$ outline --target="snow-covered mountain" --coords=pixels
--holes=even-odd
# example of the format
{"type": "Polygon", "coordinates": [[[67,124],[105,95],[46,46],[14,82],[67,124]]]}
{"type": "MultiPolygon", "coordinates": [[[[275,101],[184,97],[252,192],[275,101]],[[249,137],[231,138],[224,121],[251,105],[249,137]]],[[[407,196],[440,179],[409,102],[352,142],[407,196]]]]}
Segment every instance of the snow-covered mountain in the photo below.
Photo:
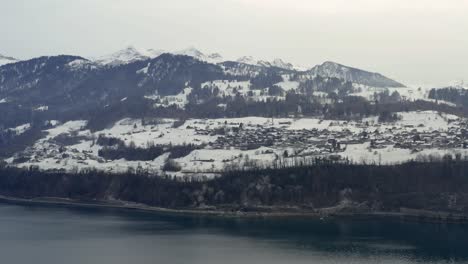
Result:
{"type": "Polygon", "coordinates": [[[224,79],[225,75],[222,68],[218,65],[203,62],[193,57],[177,55],[166,53],[151,59],[141,60],[138,52],[130,48],[127,53],[119,53],[119,61],[111,61],[111,67],[106,67],[81,57],[65,55],[42,57],[6,65],[0,67],[0,100],[19,103],[52,106],[56,109],[85,109],[91,106],[101,105],[101,101],[107,103],[131,96],[142,98],[144,94],[175,95],[179,93],[190,84],[196,86],[208,81],[224,79]],[[135,60],[134,62],[119,64],[117,64],[125,60],[135,60]]]}
{"type": "Polygon", "coordinates": [[[271,61],[260,61],[250,57],[244,57],[236,61],[224,61],[223,57],[216,53],[206,54],[194,48],[182,50],[170,53],[159,50],[139,50],[133,47],[128,47],[124,49],[93,61],[82,57],[65,55],[41,57],[0,66],[0,100],[6,98],[12,101],[42,104],[56,103],[60,107],[70,107],[69,103],[63,104],[66,100],[73,100],[77,102],[99,105],[101,101],[110,102],[129,96],[141,96],[155,93],[159,95],[176,95],[189,86],[194,87],[199,87],[205,82],[223,80],[246,81],[255,83],[255,87],[267,88],[277,83],[286,90],[296,89],[302,83],[313,80],[318,76],[337,78],[336,82],[331,87],[327,80],[315,80],[313,89],[321,89],[327,91],[340,87],[345,81],[372,87],[403,87],[404,85],[377,73],[373,73],[330,62],[326,62],[307,71],[296,70],[292,64],[279,59],[271,61]],[[320,88],[322,84],[331,89],[320,88]]]}
{"type": "Polygon", "coordinates": [[[284,69],[293,70],[295,69],[294,65],[290,63],[284,61],[281,59],[277,58],[272,61],[259,61],[258,63],[263,66],[268,67],[276,67],[284,69]]]}
{"type": "Polygon", "coordinates": [[[294,65],[279,58],[275,58],[274,60],[270,61],[262,60],[258,60],[254,58],[251,56],[243,56],[236,60],[237,62],[251,65],[267,67],[274,67],[289,70],[301,70],[301,67],[298,67],[294,65]]]}
{"type": "MultiPolygon", "coordinates": [[[[155,58],[165,53],[170,53],[176,55],[183,55],[192,57],[205,62],[216,64],[228,61],[220,53],[205,53],[193,47],[181,50],[173,51],[167,51],[159,49],[151,49],[141,50],[131,46],[108,55],[106,55],[98,58],[94,61],[100,65],[117,66],[134,62],[146,60],[155,58]]],[[[236,62],[257,66],[268,67],[274,67],[289,70],[303,70],[299,67],[296,67],[292,64],[284,61],[284,60],[277,58],[271,61],[254,59],[252,56],[245,56],[238,59],[236,62]]]]}
{"type": "Polygon", "coordinates": [[[129,46],[124,49],[118,51],[101,57],[95,60],[95,62],[102,65],[113,66],[117,66],[134,62],[149,59],[150,57],[137,50],[137,49],[132,46],[129,46]]]}
{"type": "Polygon", "coordinates": [[[148,49],[140,51],[140,54],[144,56],[152,59],[157,57],[165,53],[167,53],[167,51],[160,49],[148,49]]]}
{"type": "Polygon", "coordinates": [[[18,61],[18,60],[12,57],[5,56],[1,54],[0,55],[0,66],[11,63],[14,63],[18,61]]]}
{"type": "Polygon", "coordinates": [[[267,60],[259,60],[251,56],[243,56],[227,65],[228,60],[218,53],[205,53],[193,47],[176,51],[167,51],[156,49],[141,50],[129,45],[127,48],[99,58],[93,62],[102,65],[111,66],[113,67],[145,60],[153,59],[165,53],[170,53],[176,55],[190,56],[200,61],[216,64],[224,63],[229,68],[231,73],[236,74],[240,72],[244,75],[252,76],[256,75],[261,68],[276,68],[291,71],[295,71],[300,72],[308,78],[314,78],[318,76],[327,77],[333,77],[358,84],[375,87],[404,87],[406,86],[378,73],[370,72],[347,66],[338,63],[327,61],[308,70],[303,67],[299,67],[281,59],[277,58],[271,61],[267,60]],[[248,65],[255,66],[252,70],[248,65]],[[236,63],[239,65],[231,65],[236,63]],[[251,70],[255,72],[247,72],[251,70]]]}
{"type": "Polygon", "coordinates": [[[191,47],[186,49],[177,51],[171,53],[178,55],[184,55],[193,57],[201,61],[203,61],[211,63],[220,63],[224,61],[224,58],[218,53],[216,53],[206,54],[195,48],[191,47]]]}
{"type": "Polygon", "coordinates": [[[378,73],[375,73],[347,66],[335,62],[327,61],[322,64],[314,67],[307,72],[313,77],[319,76],[326,77],[333,77],[337,78],[354,83],[359,84],[375,87],[405,87],[405,85],[388,78],[378,73]]]}
{"type": "Polygon", "coordinates": [[[32,98],[41,100],[51,95],[64,94],[76,87],[92,72],[96,69],[93,63],[81,57],[64,55],[59,56],[46,56],[4,65],[0,69],[0,93],[3,96],[16,96],[23,99],[32,98]]]}
{"type": "Polygon", "coordinates": [[[201,61],[212,63],[219,63],[224,61],[224,58],[220,54],[216,53],[206,54],[195,48],[189,48],[172,52],[159,49],[151,49],[141,50],[136,48],[130,45],[129,47],[107,55],[97,58],[95,62],[102,65],[113,66],[117,66],[150,59],[153,59],[165,53],[170,53],[176,55],[183,55],[193,57],[201,61]]]}
{"type": "MultiPolygon", "coordinates": [[[[204,62],[216,64],[222,63],[231,60],[224,58],[220,53],[205,53],[194,47],[190,47],[185,49],[173,51],[169,51],[158,49],[139,49],[132,46],[129,46],[124,49],[115,52],[98,58],[94,60],[97,64],[109,66],[117,66],[150,59],[153,59],[165,53],[168,53],[176,55],[183,55],[192,57],[204,62]]],[[[306,68],[294,65],[279,58],[276,58],[271,61],[255,59],[253,56],[244,56],[234,61],[236,62],[255,66],[266,67],[272,67],[289,70],[304,71],[306,70],[306,68]]]]}
{"type": "Polygon", "coordinates": [[[246,75],[253,76],[259,71],[258,67],[277,68],[291,71],[295,71],[304,79],[312,79],[318,76],[325,77],[332,77],[358,84],[374,87],[388,88],[393,87],[391,88],[405,87],[405,85],[395,81],[378,73],[370,72],[329,61],[323,63],[308,70],[303,67],[299,67],[284,61],[281,59],[275,59],[272,61],[257,60],[251,56],[244,56],[236,60],[236,62],[245,66],[249,65],[252,67],[242,67],[239,65],[225,65],[225,67],[230,66],[230,73],[236,75],[246,75]]]}
{"type": "Polygon", "coordinates": [[[237,62],[247,64],[253,65],[257,65],[257,60],[256,60],[251,56],[244,56],[239,58],[235,61],[237,62]]]}

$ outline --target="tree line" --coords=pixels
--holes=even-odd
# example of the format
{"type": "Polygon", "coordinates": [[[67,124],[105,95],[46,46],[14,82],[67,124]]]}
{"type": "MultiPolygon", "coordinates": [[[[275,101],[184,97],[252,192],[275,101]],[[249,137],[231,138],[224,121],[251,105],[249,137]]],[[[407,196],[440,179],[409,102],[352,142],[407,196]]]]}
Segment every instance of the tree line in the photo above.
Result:
{"type": "Polygon", "coordinates": [[[148,205],[169,208],[197,208],[204,207],[223,208],[229,210],[247,210],[264,206],[291,206],[313,208],[321,208],[337,205],[345,198],[364,205],[370,210],[389,211],[397,211],[402,207],[408,208],[461,213],[468,213],[468,161],[461,159],[446,158],[436,161],[415,161],[394,165],[355,164],[348,162],[319,161],[302,166],[287,167],[271,169],[238,169],[226,171],[219,177],[208,179],[193,177],[172,177],[165,175],[149,175],[139,170],[133,170],[126,173],[114,174],[89,169],[73,173],[67,173],[62,171],[50,172],[40,171],[34,168],[22,169],[0,166],[0,194],[10,196],[26,198],[43,197],[57,197],[81,200],[105,200],[109,198],[140,203],[148,205]]]}

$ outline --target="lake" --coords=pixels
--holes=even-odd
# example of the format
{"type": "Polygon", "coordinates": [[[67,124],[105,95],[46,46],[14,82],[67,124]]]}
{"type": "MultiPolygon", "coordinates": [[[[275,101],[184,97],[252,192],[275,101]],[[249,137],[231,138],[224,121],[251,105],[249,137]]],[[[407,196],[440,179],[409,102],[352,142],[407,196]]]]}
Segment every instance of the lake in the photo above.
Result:
{"type": "Polygon", "coordinates": [[[308,219],[226,219],[203,217],[172,216],[134,212],[125,212],[108,209],[88,209],[0,204],[0,251],[1,263],[45,263],[49,264],[80,263],[118,264],[123,263],[209,263],[265,263],[269,264],[286,263],[468,263],[468,226],[404,222],[396,220],[371,220],[331,219],[323,221],[308,219]]]}

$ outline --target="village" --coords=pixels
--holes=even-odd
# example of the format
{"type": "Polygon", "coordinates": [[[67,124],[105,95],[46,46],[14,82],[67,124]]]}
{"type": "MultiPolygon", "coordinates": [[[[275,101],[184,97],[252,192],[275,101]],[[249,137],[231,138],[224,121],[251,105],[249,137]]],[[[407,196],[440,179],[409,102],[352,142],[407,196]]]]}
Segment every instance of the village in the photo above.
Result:
{"type": "Polygon", "coordinates": [[[379,122],[378,117],[371,117],[360,120],[327,120],[319,118],[280,118],[276,119],[259,117],[208,119],[191,119],[182,121],[171,119],[162,119],[151,122],[139,119],[126,119],[116,122],[113,127],[100,131],[92,132],[86,129],[86,121],[72,121],[62,124],[53,121],[54,127],[46,131],[47,136],[37,141],[34,145],[6,160],[7,163],[20,167],[37,167],[38,169],[63,171],[87,169],[96,169],[111,172],[124,172],[131,168],[143,168],[152,174],[166,174],[175,176],[198,175],[217,175],[229,167],[270,167],[280,161],[294,165],[296,160],[312,159],[318,157],[336,160],[349,160],[359,163],[377,163],[394,164],[417,159],[423,156],[443,156],[449,154],[456,158],[468,158],[468,124],[466,120],[453,115],[441,114],[431,111],[399,113],[400,119],[394,122],[379,122]],[[162,152],[149,160],[127,159],[123,157],[111,159],[102,155],[102,150],[110,148],[99,143],[98,137],[119,142],[127,149],[138,148],[140,152],[155,146],[160,146],[162,152]],[[186,146],[188,150],[177,156],[173,155],[172,148],[186,146]],[[173,170],[164,170],[169,162],[179,169],[173,170]]]}
{"type": "MultiPolygon", "coordinates": [[[[461,121],[451,121],[452,125],[444,129],[432,129],[423,124],[411,124],[390,126],[384,124],[364,122],[356,122],[352,124],[354,129],[331,129],[327,128],[321,129],[316,128],[308,129],[290,129],[291,121],[278,122],[278,126],[266,126],[258,124],[251,126],[246,126],[242,123],[230,123],[223,129],[196,129],[196,134],[205,135],[221,134],[216,141],[209,144],[212,149],[228,149],[253,150],[261,147],[302,149],[306,150],[311,148],[315,148],[314,152],[296,151],[299,156],[332,154],[345,151],[348,145],[370,143],[370,149],[378,149],[391,146],[395,148],[408,149],[415,153],[427,149],[445,149],[468,148],[468,123],[461,121]]],[[[332,122],[330,127],[343,125],[348,126],[348,121],[335,124],[332,122]]]]}

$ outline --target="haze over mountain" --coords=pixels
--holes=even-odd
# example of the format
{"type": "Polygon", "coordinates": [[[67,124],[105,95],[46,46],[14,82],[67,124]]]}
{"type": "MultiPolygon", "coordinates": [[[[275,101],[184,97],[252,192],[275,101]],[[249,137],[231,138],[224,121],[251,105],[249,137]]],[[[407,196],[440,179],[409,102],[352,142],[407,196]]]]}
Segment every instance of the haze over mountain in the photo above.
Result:
{"type": "MultiPolygon", "coordinates": [[[[403,85],[377,73],[373,73],[342,65],[334,62],[328,61],[309,69],[303,66],[296,66],[279,58],[269,61],[256,59],[251,56],[243,56],[234,61],[246,64],[265,67],[275,67],[290,70],[304,71],[308,70],[314,76],[320,76],[335,77],[352,82],[371,86],[394,87],[405,87],[403,85]]],[[[172,52],[168,51],[151,49],[144,50],[136,49],[133,45],[113,53],[109,55],[98,58],[95,62],[104,65],[109,65],[113,66],[155,58],[164,53],[170,53],[178,55],[185,55],[193,57],[199,60],[211,63],[219,63],[230,60],[224,58],[221,54],[217,53],[206,54],[194,47],[189,48],[172,52]]]]}
{"type": "MultiPolygon", "coordinates": [[[[181,62],[187,56],[193,58],[194,62],[211,64],[213,69],[222,67],[226,73],[232,74],[234,71],[237,76],[242,69],[244,75],[253,77],[264,71],[287,72],[307,76],[306,78],[327,77],[337,78],[346,82],[377,87],[404,87],[404,85],[377,73],[372,73],[332,62],[327,62],[313,67],[308,70],[299,70],[291,64],[279,59],[271,61],[256,60],[248,56],[243,57],[235,61],[225,60],[219,53],[206,54],[195,48],[190,48],[169,53],[161,50],[145,50],[141,51],[130,46],[114,53],[91,60],[81,57],[64,55],[43,57],[22,61],[15,64],[6,65],[0,68],[0,74],[2,78],[0,84],[0,91],[8,92],[10,96],[23,93],[26,89],[45,97],[55,89],[61,92],[72,91],[76,85],[83,83],[89,85],[89,78],[97,75],[108,84],[113,80],[119,70],[124,70],[127,74],[126,80],[130,81],[149,73],[152,65],[160,58],[173,58],[174,62],[181,62]],[[113,70],[104,69],[107,67],[116,68],[113,70]],[[166,53],[173,56],[160,56],[166,53]],[[131,73],[127,71],[133,69],[131,73]],[[139,65],[148,65],[145,67],[139,65]],[[128,73],[132,74],[131,78],[128,73]]],[[[122,87],[122,91],[129,89],[134,85],[143,86],[143,80],[139,80],[137,83],[127,84],[128,88],[122,87]]],[[[166,71],[172,71],[173,66],[178,68],[177,64],[168,64],[166,71]]],[[[80,93],[90,88],[84,87],[79,89],[80,93]]],[[[152,71],[154,75],[162,72],[152,71]]],[[[16,62],[13,58],[8,62],[16,62]]],[[[175,87],[166,87],[167,90],[175,87]]],[[[181,90],[175,90],[175,94],[181,90]]]]}
{"type": "MultiPolygon", "coordinates": [[[[118,65],[154,58],[164,53],[169,53],[177,55],[184,55],[193,57],[199,60],[214,63],[218,63],[231,60],[232,59],[225,58],[219,53],[205,53],[194,47],[190,47],[185,49],[173,51],[167,51],[160,49],[138,49],[133,46],[128,46],[126,48],[104,56],[99,57],[93,61],[95,61],[100,64],[107,65],[118,65]]],[[[238,62],[254,65],[269,67],[277,67],[291,70],[295,69],[299,70],[305,68],[296,66],[288,62],[286,62],[281,59],[277,58],[271,61],[262,60],[256,59],[251,56],[244,56],[236,60],[238,62]]]]}
{"type": "MultiPolygon", "coordinates": [[[[225,57],[218,53],[205,53],[194,47],[171,51],[156,48],[148,49],[141,49],[134,46],[128,46],[123,49],[94,58],[89,58],[89,60],[99,65],[116,66],[155,58],[164,53],[169,53],[177,55],[185,55],[193,57],[199,60],[215,64],[227,61],[234,61],[250,65],[265,67],[276,67],[284,69],[300,71],[307,71],[314,76],[318,75],[323,76],[338,77],[344,80],[371,86],[398,87],[406,86],[400,82],[397,82],[386,77],[379,73],[368,71],[362,71],[361,69],[359,74],[355,74],[358,68],[347,66],[336,62],[328,61],[314,66],[311,62],[308,66],[300,65],[295,65],[280,58],[276,58],[271,60],[258,59],[252,56],[242,56],[236,59],[225,57]],[[366,75],[364,78],[362,74],[366,75]],[[367,80],[373,80],[370,82],[367,80]]],[[[7,63],[18,62],[15,58],[4,56],[0,54],[0,66],[7,63]]],[[[455,81],[444,83],[437,85],[427,85],[430,87],[440,87],[449,85],[454,82],[460,83],[464,80],[460,78],[455,81]]]]}
{"type": "MultiPolygon", "coordinates": [[[[104,105],[118,107],[125,98],[132,98],[151,111],[176,107],[175,113],[186,110],[187,105],[204,110],[205,114],[214,115],[222,114],[218,107],[237,100],[256,103],[275,104],[300,96],[310,104],[316,101],[329,103],[355,94],[370,100],[371,90],[392,88],[405,89],[404,85],[380,74],[328,62],[305,70],[299,69],[279,58],[270,62],[251,59],[237,60],[226,60],[218,53],[204,53],[194,48],[185,49],[169,53],[157,50],[148,50],[140,51],[132,46],[94,60],[72,55],[46,56],[11,63],[0,66],[0,106],[5,108],[4,125],[19,124],[35,116],[38,109],[48,116],[53,115],[64,119],[85,115],[90,111],[105,111],[104,105]]],[[[295,110],[301,107],[299,102],[293,100],[287,104],[295,110]]],[[[290,109],[278,110],[278,114],[287,115],[290,109]]],[[[104,114],[103,124],[113,121],[104,114]]],[[[131,107],[131,111],[137,111],[139,107],[131,107]]]]}
{"type": "Polygon", "coordinates": [[[16,20],[14,27],[1,27],[0,36],[9,36],[3,38],[0,50],[4,55],[19,58],[30,58],[43,55],[68,54],[90,57],[98,57],[130,44],[137,46],[174,51],[183,49],[189,45],[215,51],[233,60],[245,55],[252,55],[262,60],[272,61],[276,56],[295,65],[305,65],[309,68],[328,60],[386,74],[406,84],[446,85],[450,81],[456,79],[467,79],[468,58],[466,29],[468,25],[467,2],[462,0],[437,1],[433,0],[386,0],[374,1],[366,0],[344,1],[339,0],[319,1],[294,0],[290,1],[267,0],[223,0],[219,1],[211,0],[191,1],[187,0],[159,1],[141,0],[140,4],[130,1],[101,0],[97,1],[75,1],[71,4],[59,4],[55,0],[28,1],[28,8],[20,1],[4,1],[2,10],[10,10],[0,15],[0,24],[7,25],[16,20]],[[32,29],[31,23],[47,31],[44,35],[32,29]]]}
{"type": "Polygon", "coordinates": [[[0,66],[10,63],[13,63],[18,61],[17,59],[10,57],[5,56],[1,54],[0,55],[0,66]]]}

